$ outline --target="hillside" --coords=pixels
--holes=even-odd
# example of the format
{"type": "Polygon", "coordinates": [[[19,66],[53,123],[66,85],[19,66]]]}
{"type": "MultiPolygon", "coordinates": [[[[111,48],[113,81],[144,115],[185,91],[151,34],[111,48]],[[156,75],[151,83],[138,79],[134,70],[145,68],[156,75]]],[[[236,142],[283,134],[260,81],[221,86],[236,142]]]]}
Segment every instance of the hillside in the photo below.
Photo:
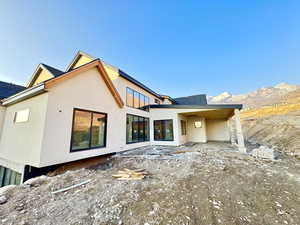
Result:
{"type": "Polygon", "coordinates": [[[300,86],[283,83],[274,87],[262,88],[244,95],[233,96],[229,94],[214,97],[209,100],[212,101],[218,101],[222,103],[241,103],[245,105],[244,109],[241,113],[244,135],[246,140],[255,143],[277,148],[280,151],[291,154],[300,155],[300,86]],[[237,101],[238,98],[241,101],[237,101]]]}
{"type": "Polygon", "coordinates": [[[282,103],[288,100],[295,95],[299,97],[300,93],[300,85],[293,85],[285,83],[281,83],[273,87],[260,88],[254,91],[245,94],[233,95],[228,92],[225,92],[219,95],[212,97],[208,97],[208,102],[212,104],[223,103],[240,103],[244,104],[244,108],[258,108],[263,106],[272,105],[278,103],[282,103]],[[288,96],[289,93],[292,96],[288,96]]]}

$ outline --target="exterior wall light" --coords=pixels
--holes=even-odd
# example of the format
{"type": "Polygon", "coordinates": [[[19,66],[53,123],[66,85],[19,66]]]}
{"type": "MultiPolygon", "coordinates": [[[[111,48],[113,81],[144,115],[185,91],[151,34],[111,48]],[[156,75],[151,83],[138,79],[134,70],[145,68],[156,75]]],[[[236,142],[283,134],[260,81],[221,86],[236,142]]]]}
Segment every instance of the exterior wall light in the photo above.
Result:
{"type": "Polygon", "coordinates": [[[202,122],[200,121],[195,121],[194,125],[196,129],[197,128],[201,128],[202,126],[202,122]]]}

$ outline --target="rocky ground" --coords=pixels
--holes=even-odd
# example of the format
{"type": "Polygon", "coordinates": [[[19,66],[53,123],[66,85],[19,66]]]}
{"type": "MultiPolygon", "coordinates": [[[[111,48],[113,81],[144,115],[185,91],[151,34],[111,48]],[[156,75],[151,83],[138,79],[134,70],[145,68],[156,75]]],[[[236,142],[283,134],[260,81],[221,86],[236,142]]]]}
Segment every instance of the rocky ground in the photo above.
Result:
{"type": "Polygon", "coordinates": [[[243,119],[243,129],[245,138],[249,141],[255,143],[276,147],[280,151],[295,155],[300,156],[300,110],[286,113],[279,115],[267,115],[260,117],[255,116],[255,112],[253,115],[249,114],[249,116],[243,119]]]}
{"type": "Polygon", "coordinates": [[[68,225],[111,225],[115,224],[134,225],[150,225],[159,224],[180,225],[255,224],[260,225],[289,224],[300,225],[300,160],[282,155],[276,161],[268,161],[254,158],[248,155],[239,153],[231,145],[222,143],[209,143],[178,147],[146,147],[114,156],[105,163],[91,168],[67,172],[63,174],[48,178],[44,178],[30,185],[23,185],[13,188],[6,193],[7,202],[0,206],[0,224],[31,225],[68,225]],[[120,181],[111,176],[119,170],[124,168],[135,169],[144,169],[152,175],[142,180],[130,181],[120,181]],[[89,183],[67,191],[55,194],[51,192],[89,180],[89,183]]]}

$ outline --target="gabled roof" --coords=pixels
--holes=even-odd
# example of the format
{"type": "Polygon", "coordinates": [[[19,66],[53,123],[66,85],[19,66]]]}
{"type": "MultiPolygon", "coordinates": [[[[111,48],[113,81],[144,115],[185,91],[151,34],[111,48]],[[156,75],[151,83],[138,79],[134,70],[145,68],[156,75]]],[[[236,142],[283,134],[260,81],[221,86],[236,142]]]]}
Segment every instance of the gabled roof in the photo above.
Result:
{"type": "Polygon", "coordinates": [[[207,101],[206,96],[205,94],[201,94],[197,95],[189,96],[184,97],[174,98],[175,104],[184,105],[207,105],[207,101]]]}
{"type": "Polygon", "coordinates": [[[64,72],[60,70],[45,64],[41,63],[37,66],[37,67],[33,74],[32,75],[28,83],[27,84],[27,88],[30,87],[32,87],[34,83],[38,77],[42,70],[46,70],[52,77],[56,77],[62,75],[64,72]]]}
{"type": "Polygon", "coordinates": [[[48,89],[63,81],[71,78],[79,73],[86,71],[94,67],[96,67],[97,68],[100,75],[104,81],[119,107],[121,108],[125,105],[121,97],[118,92],[114,86],[105,69],[102,63],[99,59],[95,59],[95,60],[71,70],[57,77],[55,77],[44,82],[45,86],[45,89],[48,89]]]}
{"type": "MultiPolygon", "coordinates": [[[[145,86],[145,85],[138,81],[134,78],[118,68],[107,63],[101,60],[102,63],[106,66],[112,67],[113,68],[118,71],[119,75],[125,79],[133,83],[143,89],[152,94],[158,98],[161,98],[161,96],[149,88],[145,86]]],[[[71,62],[68,66],[66,70],[67,72],[73,69],[71,68],[77,63],[80,58],[80,57],[84,56],[88,58],[92,61],[96,58],[84,52],[80,51],[79,50],[71,62]]]]}
{"type": "Polygon", "coordinates": [[[25,87],[18,85],[14,84],[1,81],[0,82],[0,99],[3,99],[15,94],[25,89],[25,87]]]}
{"type": "Polygon", "coordinates": [[[52,75],[56,77],[62,75],[64,72],[58,69],[42,63],[40,64],[43,65],[52,75]]]}
{"type": "Polygon", "coordinates": [[[78,61],[81,58],[79,57],[85,56],[85,57],[90,59],[92,61],[96,59],[96,58],[82,51],[78,51],[75,56],[71,62],[67,67],[66,72],[70,71],[78,61]]]}

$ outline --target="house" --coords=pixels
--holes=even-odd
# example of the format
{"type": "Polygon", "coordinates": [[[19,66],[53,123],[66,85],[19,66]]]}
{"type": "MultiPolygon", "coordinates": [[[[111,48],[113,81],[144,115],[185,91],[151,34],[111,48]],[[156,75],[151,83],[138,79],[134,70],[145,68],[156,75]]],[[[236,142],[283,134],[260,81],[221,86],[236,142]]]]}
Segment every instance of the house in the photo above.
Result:
{"type": "Polygon", "coordinates": [[[207,104],[206,95],[198,95],[178,98],[174,98],[164,95],[160,95],[121,70],[83,52],[78,52],[65,71],[43,64],[39,65],[28,82],[26,88],[21,88],[2,96],[0,111],[0,185],[20,183],[51,166],[106,154],[114,153],[148,145],[170,145],[177,146],[189,142],[226,141],[231,141],[235,143],[235,136],[240,150],[245,151],[244,143],[239,116],[239,111],[243,105],[215,105],[207,104]],[[229,119],[234,116],[234,130],[229,125],[229,119]]]}

